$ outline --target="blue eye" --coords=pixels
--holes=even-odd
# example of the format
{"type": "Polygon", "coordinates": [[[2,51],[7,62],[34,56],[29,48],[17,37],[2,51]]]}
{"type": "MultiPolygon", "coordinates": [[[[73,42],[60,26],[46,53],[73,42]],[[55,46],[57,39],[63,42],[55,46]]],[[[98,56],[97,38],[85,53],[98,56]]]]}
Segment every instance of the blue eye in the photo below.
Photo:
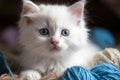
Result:
{"type": "Polygon", "coordinates": [[[47,28],[43,28],[39,30],[39,33],[44,36],[47,35],[49,35],[49,30],[47,28]]]}
{"type": "Polygon", "coordinates": [[[65,36],[69,36],[70,35],[70,31],[67,29],[63,29],[61,32],[62,35],[65,36]]]}

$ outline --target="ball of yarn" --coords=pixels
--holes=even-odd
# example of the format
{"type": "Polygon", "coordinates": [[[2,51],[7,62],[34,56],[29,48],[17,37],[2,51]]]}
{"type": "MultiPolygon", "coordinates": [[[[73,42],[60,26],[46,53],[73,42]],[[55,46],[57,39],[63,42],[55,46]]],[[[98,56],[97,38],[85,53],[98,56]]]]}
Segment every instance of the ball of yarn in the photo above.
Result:
{"type": "Polygon", "coordinates": [[[80,66],[75,66],[71,68],[68,68],[65,72],[59,79],[60,80],[120,80],[120,70],[118,68],[111,64],[101,63],[99,64],[98,64],[95,66],[90,70],[88,70],[80,66]]]}
{"type": "Polygon", "coordinates": [[[95,27],[91,30],[90,35],[90,37],[93,42],[99,46],[103,48],[107,47],[111,47],[115,45],[116,42],[114,37],[111,32],[104,28],[95,27]]]}
{"type": "Polygon", "coordinates": [[[79,66],[75,66],[71,68],[69,68],[67,69],[63,76],[60,77],[59,80],[95,80],[95,78],[91,73],[91,72],[84,68],[79,66]]]}

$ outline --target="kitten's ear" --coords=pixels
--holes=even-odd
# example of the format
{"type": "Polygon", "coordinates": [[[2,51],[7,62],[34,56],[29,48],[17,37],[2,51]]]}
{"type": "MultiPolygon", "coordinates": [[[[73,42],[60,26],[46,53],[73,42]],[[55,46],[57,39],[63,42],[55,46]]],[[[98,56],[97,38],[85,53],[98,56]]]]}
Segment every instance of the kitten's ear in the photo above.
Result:
{"type": "Polygon", "coordinates": [[[77,2],[72,5],[68,8],[69,10],[72,14],[73,15],[77,17],[81,17],[82,16],[84,11],[84,7],[85,1],[80,1],[78,2],[77,2]]]}
{"type": "Polygon", "coordinates": [[[27,0],[23,0],[23,6],[21,15],[26,23],[29,24],[33,23],[32,22],[31,16],[30,15],[38,12],[39,11],[39,7],[34,3],[31,1],[27,0]]]}
{"type": "Polygon", "coordinates": [[[27,0],[24,0],[23,3],[22,15],[24,15],[30,13],[34,13],[38,12],[39,8],[36,4],[31,1],[27,0]]]}

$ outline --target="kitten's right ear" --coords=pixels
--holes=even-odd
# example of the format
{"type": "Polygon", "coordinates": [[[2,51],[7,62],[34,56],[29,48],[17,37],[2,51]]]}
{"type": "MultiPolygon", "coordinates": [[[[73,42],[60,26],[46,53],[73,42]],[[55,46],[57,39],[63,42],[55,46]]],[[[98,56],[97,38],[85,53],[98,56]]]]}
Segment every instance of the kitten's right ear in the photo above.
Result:
{"type": "Polygon", "coordinates": [[[30,13],[34,13],[38,12],[39,8],[36,4],[29,0],[23,0],[23,6],[22,11],[22,15],[25,15],[30,13]]]}
{"type": "Polygon", "coordinates": [[[31,24],[32,22],[31,16],[30,15],[38,12],[39,10],[39,8],[36,4],[29,0],[23,0],[23,6],[21,15],[23,18],[26,24],[31,24]]]}

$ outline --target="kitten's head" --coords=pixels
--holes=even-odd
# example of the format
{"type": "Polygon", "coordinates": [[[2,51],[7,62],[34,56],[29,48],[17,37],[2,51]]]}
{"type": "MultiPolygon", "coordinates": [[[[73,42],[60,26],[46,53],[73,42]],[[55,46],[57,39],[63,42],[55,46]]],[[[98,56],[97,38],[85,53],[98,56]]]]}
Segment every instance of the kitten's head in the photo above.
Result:
{"type": "Polygon", "coordinates": [[[19,24],[20,30],[20,42],[24,47],[25,45],[25,49],[32,51],[35,53],[43,54],[47,55],[48,54],[62,54],[66,52],[74,51],[79,49],[86,44],[88,35],[87,32],[87,28],[86,30],[85,25],[83,17],[84,3],[80,1],[70,6],[60,5],[43,5],[45,4],[37,5],[30,1],[24,1],[21,17],[19,24]]]}

